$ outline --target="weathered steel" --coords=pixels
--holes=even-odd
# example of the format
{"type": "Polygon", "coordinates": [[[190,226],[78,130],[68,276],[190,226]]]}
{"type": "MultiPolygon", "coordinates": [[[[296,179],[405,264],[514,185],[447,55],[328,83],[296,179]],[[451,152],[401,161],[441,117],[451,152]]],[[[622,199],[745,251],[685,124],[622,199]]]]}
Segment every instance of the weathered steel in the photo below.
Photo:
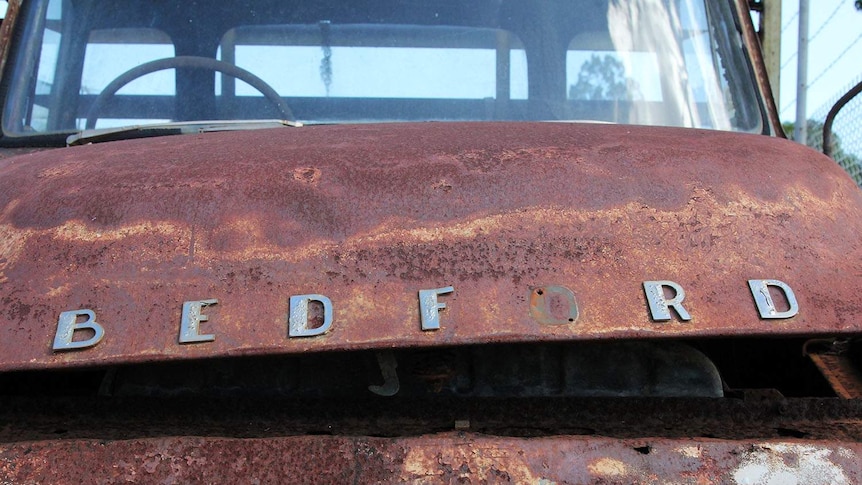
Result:
{"type": "MultiPolygon", "coordinates": [[[[326,127],[159,138],[32,153],[0,151],[0,370],[194,359],[188,366],[214,366],[202,357],[370,349],[380,365],[367,394],[391,395],[399,386],[396,354],[404,347],[521,342],[729,336],[859,335],[862,309],[859,230],[862,195],[834,163],[800,146],[764,137],[690,130],[568,124],[423,124],[413,125],[326,127]],[[90,349],[51,351],[61,312],[88,310],[105,330],[105,339],[90,349]],[[801,311],[791,319],[761,320],[747,281],[778,280],[792,286],[801,311]],[[688,321],[652,322],[642,282],[672,282],[685,290],[688,321]],[[321,336],[288,338],[289,300],[296,294],[317,326],[328,319],[324,302],[333,301],[333,328],[321,336]],[[431,290],[426,309],[434,313],[424,332],[420,320],[419,290],[431,290]]],[[[94,375],[100,398],[43,397],[78,389],[56,385],[64,372],[4,374],[4,394],[29,393],[40,397],[2,397],[0,410],[0,481],[17,483],[114,482],[363,483],[397,482],[638,483],[862,483],[862,401],[833,399],[784,399],[774,389],[729,392],[744,399],[406,398],[274,399],[270,396],[217,399],[195,395],[164,399],[108,397],[116,376],[162,366],[121,366],[72,374],[94,375]]],[[[454,370],[446,364],[410,368],[402,363],[401,373],[413,372],[438,392],[454,370]]],[[[232,359],[237,375],[256,383],[250,359],[232,359]]],[[[745,9],[739,8],[745,43],[756,43],[745,9]]],[[[757,52],[753,64],[762,92],[770,90],[757,52]]],[[[781,134],[775,106],[766,99],[771,131],[781,134]]],[[[175,390],[154,371],[145,384],[175,390]]],[[[7,48],[12,22],[3,23],[0,44],[7,48]]],[[[314,334],[299,322],[299,333],[314,334]]],[[[10,2],[11,18],[20,2],[10,2]]]]}
{"type": "Polygon", "coordinates": [[[448,480],[452,472],[465,481],[536,483],[542,478],[559,483],[586,483],[603,480],[613,483],[768,483],[768,478],[795,477],[799,483],[859,483],[862,424],[859,401],[830,399],[763,400],[721,399],[420,399],[281,400],[265,399],[71,399],[19,398],[0,401],[0,416],[5,424],[0,432],[0,477],[5,481],[23,483],[67,482],[87,474],[89,480],[109,482],[130,479],[151,483],[169,479],[179,482],[272,481],[310,482],[448,480]],[[487,478],[495,470],[502,474],[487,478]]]}
{"type": "Polygon", "coordinates": [[[679,129],[577,124],[426,124],[406,125],[326,126],[169,137],[61,149],[0,159],[0,289],[0,310],[7,321],[0,332],[0,369],[56,367],[233,355],[501,342],[692,336],[858,334],[861,329],[862,194],[834,162],[797,144],[761,136],[679,129]],[[332,330],[319,337],[287,338],[290,296],[323,294],[333,302],[332,330]],[[61,311],[92,309],[106,338],[93,348],[55,353],[51,348],[61,311]],[[801,311],[789,320],[760,320],[746,281],[753,278],[782,280],[793,288],[801,311]],[[574,292],[580,312],[576,323],[555,325],[540,324],[530,314],[530,288],[560,285],[574,292]],[[652,322],[641,285],[647,280],[672,280],[684,288],[691,321],[652,322]],[[200,333],[216,335],[213,343],[177,344],[183,301],[217,299],[219,304],[207,307],[200,333]],[[440,331],[421,331],[417,291],[451,286],[455,292],[441,296],[440,331]]]}
{"type": "Polygon", "coordinates": [[[13,29],[21,7],[21,0],[9,0],[7,6],[5,16],[0,24],[0,73],[4,73],[11,44],[11,40],[14,32],[13,29]]]}
{"type": "Polygon", "coordinates": [[[82,482],[107,483],[222,483],[234,481],[242,483],[394,483],[406,482],[473,483],[755,483],[852,484],[862,480],[862,446],[858,443],[779,441],[719,441],[707,439],[652,439],[620,440],[596,437],[508,438],[462,433],[445,434],[407,438],[393,438],[308,436],[261,439],[243,439],[187,437],[121,441],[74,440],[0,445],[0,475],[5,483],[61,483],[82,482]]]}
{"type": "Polygon", "coordinates": [[[808,355],[812,361],[821,372],[839,397],[846,399],[862,399],[862,375],[854,362],[847,355],[826,354],[813,353],[808,355]]]}
{"type": "MultiPolygon", "coordinates": [[[[740,17],[738,23],[745,44],[750,47],[746,50],[752,61],[751,67],[765,106],[765,113],[769,121],[769,126],[766,132],[778,137],[785,137],[775,98],[763,54],[760,48],[760,40],[754,28],[748,9],[748,0],[734,0],[736,4],[736,11],[740,17]]],[[[767,0],[771,2],[778,0],[767,0]]]]}
{"type": "Polygon", "coordinates": [[[537,322],[551,325],[558,324],[564,325],[569,324],[574,324],[579,316],[579,312],[575,295],[571,290],[563,286],[549,285],[530,289],[530,315],[537,322]]]}
{"type": "Polygon", "coordinates": [[[622,439],[707,437],[716,439],[760,441],[795,438],[810,441],[862,442],[862,401],[831,398],[783,398],[775,392],[753,391],[740,398],[564,398],[557,397],[455,398],[434,397],[412,398],[394,397],[380,398],[369,392],[348,398],[306,399],[246,396],[232,399],[207,396],[161,398],[139,397],[5,397],[0,400],[0,416],[4,425],[0,430],[0,442],[7,443],[61,439],[126,440],[180,436],[251,438],[272,438],[297,435],[320,435],[414,437],[457,428],[488,435],[529,437],[571,435],[592,435],[622,439]]]}

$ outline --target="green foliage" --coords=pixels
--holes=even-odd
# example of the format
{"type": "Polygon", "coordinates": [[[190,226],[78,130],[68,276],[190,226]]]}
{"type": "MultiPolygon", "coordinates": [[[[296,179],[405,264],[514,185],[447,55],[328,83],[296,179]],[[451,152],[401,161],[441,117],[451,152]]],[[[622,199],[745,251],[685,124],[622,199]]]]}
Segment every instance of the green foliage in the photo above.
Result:
{"type": "MultiPolygon", "coordinates": [[[[843,149],[839,135],[833,131],[831,138],[833,150],[832,157],[854,180],[862,188],[862,159],[854,154],[847,152],[843,149]]],[[[807,122],[807,131],[806,144],[811,147],[821,152],[823,151],[823,130],[824,124],[820,121],[809,119],[807,122]]],[[[783,122],[782,127],[788,138],[792,140],[795,123],[791,122],[783,122]]]]}

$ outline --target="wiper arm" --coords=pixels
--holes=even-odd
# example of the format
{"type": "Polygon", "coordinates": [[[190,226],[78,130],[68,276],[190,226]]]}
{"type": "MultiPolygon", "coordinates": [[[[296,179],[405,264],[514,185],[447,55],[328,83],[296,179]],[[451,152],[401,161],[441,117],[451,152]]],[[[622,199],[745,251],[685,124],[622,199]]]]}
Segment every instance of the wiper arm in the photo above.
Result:
{"type": "Polygon", "coordinates": [[[80,145],[121,140],[184,134],[194,134],[223,131],[250,130],[288,126],[293,127],[300,127],[304,125],[300,122],[272,119],[274,120],[243,120],[174,122],[124,126],[123,127],[83,130],[68,137],[66,141],[68,146],[80,145]]]}

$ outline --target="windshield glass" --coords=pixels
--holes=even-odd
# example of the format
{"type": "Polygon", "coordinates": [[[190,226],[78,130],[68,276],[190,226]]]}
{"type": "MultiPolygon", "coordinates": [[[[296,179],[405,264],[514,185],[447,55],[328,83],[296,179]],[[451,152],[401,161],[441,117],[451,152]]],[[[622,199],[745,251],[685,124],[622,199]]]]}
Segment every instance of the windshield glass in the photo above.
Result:
{"type": "Polygon", "coordinates": [[[12,136],[178,121],[282,118],[305,123],[338,123],[443,120],[537,120],[590,121],[751,131],[761,131],[762,113],[730,3],[696,0],[493,0],[353,1],[245,0],[233,2],[146,0],[32,0],[24,4],[25,25],[13,58],[3,115],[4,134],[12,136]]]}

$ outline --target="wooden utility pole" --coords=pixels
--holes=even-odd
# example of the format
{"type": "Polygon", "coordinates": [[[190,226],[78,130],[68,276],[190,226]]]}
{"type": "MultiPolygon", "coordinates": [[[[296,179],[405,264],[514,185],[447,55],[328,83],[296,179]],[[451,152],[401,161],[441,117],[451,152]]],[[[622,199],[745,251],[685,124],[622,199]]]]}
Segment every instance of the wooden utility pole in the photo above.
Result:
{"type": "Polygon", "coordinates": [[[776,106],[780,106],[780,75],[781,53],[781,14],[782,0],[759,0],[760,14],[759,30],[762,49],[767,72],[776,106]]]}

